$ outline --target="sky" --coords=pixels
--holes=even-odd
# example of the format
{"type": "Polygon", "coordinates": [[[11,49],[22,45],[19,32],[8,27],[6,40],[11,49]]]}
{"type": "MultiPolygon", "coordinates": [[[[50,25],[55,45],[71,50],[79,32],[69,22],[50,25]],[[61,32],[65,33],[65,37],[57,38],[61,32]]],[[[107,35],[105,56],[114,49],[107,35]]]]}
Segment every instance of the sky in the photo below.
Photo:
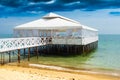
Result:
{"type": "Polygon", "coordinates": [[[13,32],[13,28],[18,25],[28,22],[38,19],[39,19],[43,16],[51,12],[67,17],[78,21],[82,24],[91,27],[95,28],[99,30],[99,34],[120,34],[120,0],[0,0],[0,34],[12,34],[13,32]]]}

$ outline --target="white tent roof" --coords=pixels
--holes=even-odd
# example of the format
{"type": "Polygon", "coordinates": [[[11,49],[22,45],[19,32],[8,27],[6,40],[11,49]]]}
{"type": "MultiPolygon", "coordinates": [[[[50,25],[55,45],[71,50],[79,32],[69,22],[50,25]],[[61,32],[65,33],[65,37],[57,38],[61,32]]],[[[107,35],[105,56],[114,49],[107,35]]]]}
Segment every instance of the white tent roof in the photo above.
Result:
{"type": "Polygon", "coordinates": [[[62,16],[58,15],[54,13],[50,13],[42,17],[47,19],[50,18],[60,18],[71,22],[78,23],[80,23],[76,21],[62,16]]]}
{"type": "Polygon", "coordinates": [[[52,13],[50,13],[48,14],[42,17],[44,18],[40,19],[30,22],[20,25],[15,27],[14,29],[61,29],[76,28],[81,28],[88,29],[93,31],[97,31],[98,30],[85,26],[81,25],[80,23],[71,19],[52,13]]]}

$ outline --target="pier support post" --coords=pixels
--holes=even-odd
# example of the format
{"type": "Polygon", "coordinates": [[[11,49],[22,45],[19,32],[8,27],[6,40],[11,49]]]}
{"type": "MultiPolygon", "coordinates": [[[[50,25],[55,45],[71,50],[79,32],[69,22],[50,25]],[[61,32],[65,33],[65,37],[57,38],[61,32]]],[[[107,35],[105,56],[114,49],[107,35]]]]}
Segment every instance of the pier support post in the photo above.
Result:
{"type": "Polygon", "coordinates": [[[47,55],[49,52],[49,47],[50,47],[48,43],[46,50],[47,48],[47,55]]]}
{"type": "Polygon", "coordinates": [[[4,63],[4,53],[1,53],[1,65],[5,64],[4,63]]]}
{"type": "Polygon", "coordinates": [[[3,53],[1,53],[1,66],[3,63],[3,53]]]}
{"type": "Polygon", "coordinates": [[[85,52],[85,46],[83,44],[82,49],[82,54],[86,53],[85,52]]]}
{"type": "Polygon", "coordinates": [[[39,55],[38,48],[38,47],[36,47],[36,48],[37,60],[39,55]]]}
{"type": "Polygon", "coordinates": [[[11,61],[11,53],[9,51],[8,55],[9,53],[9,64],[11,61]]]}
{"type": "Polygon", "coordinates": [[[16,55],[15,54],[14,50],[13,52],[12,50],[12,56],[16,55]]]}
{"type": "Polygon", "coordinates": [[[20,63],[20,49],[18,49],[18,63],[20,63]]]}
{"type": "Polygon", "coordinates": [[[1,65],[4,65],[4,54],[6,53],[1,53],[1,65]]]}
{"type": "Polygon", "coordinates": [[[75,44],[74,48],[75,47],[74,53],[77,54],[78,54],[77,51],[77,46],[75,44]]]}
{"type": "Polygon", "coordinates": [[[30,48],[28,48],[28,61],[30,61],[30,48]]]}
{"type": "Polygon", "coordinates": [[[67,53],[69,53],[69,46],[67,44],[67,53]]]}
{"type": "Polygon", "coordinates": [[[0,64],[2,64],[2,53],[0,53],[1,55],[0,64]]]}
{"type": "Polygon", "coordinates": [[[58,50],[57,48],[58,51],[58,55],[60,52],[60,45],[57,45],[58,50]]]}
{"type": "Polygon", "coordinates": [[[24,48],[24,60],[25,58],[25,52],[26,52],[24,48]]]}
{"type": "Polygon", "coordinates": [[[5,58],[5,54],[4,56],[5,52],[3,55],[3,64],[4,66],[5,58]]]}

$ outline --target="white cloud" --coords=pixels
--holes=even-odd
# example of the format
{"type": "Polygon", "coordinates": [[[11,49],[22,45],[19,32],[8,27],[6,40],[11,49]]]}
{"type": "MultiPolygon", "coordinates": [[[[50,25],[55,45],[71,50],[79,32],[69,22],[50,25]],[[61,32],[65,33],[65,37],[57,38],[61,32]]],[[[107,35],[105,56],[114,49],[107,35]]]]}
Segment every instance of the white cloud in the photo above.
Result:
{"type": "Polygon", "coordinates": [[[80,4],[82,2],[79,1],[75,1],[77,2],[68,3],[64,5],[70,6],[71,5],[80,4]]]}
{"type": "Polygon", "coordinates": [[[46,4],[52,4],[57,0],[52,0],[45,3],[46,4]]]}
{"type": "Polygon", "coordinates": [[[28,5],[32,5],[37,4],[33,2],[29,2],[31,3],[28,3],[28,5]]]}

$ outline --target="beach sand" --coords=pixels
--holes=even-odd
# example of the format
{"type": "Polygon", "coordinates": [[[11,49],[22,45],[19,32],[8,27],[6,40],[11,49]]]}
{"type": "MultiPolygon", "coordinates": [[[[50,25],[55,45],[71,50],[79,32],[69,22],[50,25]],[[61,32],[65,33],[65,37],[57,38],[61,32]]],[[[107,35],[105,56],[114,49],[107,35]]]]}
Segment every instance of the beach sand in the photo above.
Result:
{"type": "Polygon", "coordinates": [[[120,80],[120,77],[110,76],[106,75],[94,74],[82,72],[80,73],[70,72],[60,71],[54,70],[35,68],[29,68],[17,66],[5,65],[4,66],[0,66],[0,80],[120,80]]]}

